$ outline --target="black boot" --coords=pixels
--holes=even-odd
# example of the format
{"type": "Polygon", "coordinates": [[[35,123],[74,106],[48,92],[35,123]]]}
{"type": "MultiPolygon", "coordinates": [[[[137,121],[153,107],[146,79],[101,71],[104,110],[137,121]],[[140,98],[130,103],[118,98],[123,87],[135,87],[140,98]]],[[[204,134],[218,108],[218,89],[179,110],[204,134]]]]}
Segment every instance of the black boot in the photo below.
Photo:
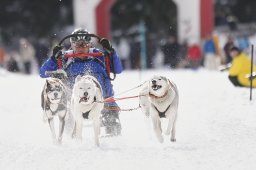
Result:
{"type": "Polygon", "coordinates": [[[104,111],[103,109],[101,119],[102,124],[105,128],[105,131],[108,136],[116,136],[121,135],[121,125],[119,117],[119,107],[104,107],[104,111]]]}

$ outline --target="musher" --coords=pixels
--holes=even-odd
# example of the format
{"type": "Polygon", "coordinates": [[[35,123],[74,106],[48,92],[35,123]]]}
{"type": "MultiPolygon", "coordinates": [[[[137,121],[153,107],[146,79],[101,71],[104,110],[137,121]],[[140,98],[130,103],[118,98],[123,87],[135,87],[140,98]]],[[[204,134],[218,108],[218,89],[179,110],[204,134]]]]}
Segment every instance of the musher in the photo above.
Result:
{"type": "MultiPolygon", "coordinates": [[[[67,75],[66,84],[71,90],[73,87],[75,80],[75,78],[79,75],[89,74],[95,77],[100,83],[102,87],[103,92],[103,96],[105,99],[114,95],[114,93],[110,78],[109,72],[114,74],[118,74],[122,72],[122,65],[120,61],[119,57],[112,46],[109,40],[102,38],[99,41],[103,48],[104,49],[98,49],[92,46],[91,38],[90,34],[87,30],[80,28],[73,30],[72,35],[78,35],[70,38],[71,49],[66,51],[62,51],[63,47],[58,45],[54,47],[52,55],[40,68],[40,77],[45,78],[50,77],[46,73],[50,71],[54,71],[58,74],[58,70],[62,71],[67,75]],[[98,57],[92,56],[65,57],[65,55],[80,54],[87,54],[98,53],[102,51],[102,54],[107,54],[109,57],[106,63],[106,55],[96,56],[98,57]],[[58,60],[60,57],[62,61],[62,66],[61,70],[60,68],[58,60]]],[[[102,112],[102,124],[105,128],[106,134],[111,135],[121,135],[121,125],[119,119],[119,108],[116,102],[110,102],[104,104],[104,108],[102,112]]]]}

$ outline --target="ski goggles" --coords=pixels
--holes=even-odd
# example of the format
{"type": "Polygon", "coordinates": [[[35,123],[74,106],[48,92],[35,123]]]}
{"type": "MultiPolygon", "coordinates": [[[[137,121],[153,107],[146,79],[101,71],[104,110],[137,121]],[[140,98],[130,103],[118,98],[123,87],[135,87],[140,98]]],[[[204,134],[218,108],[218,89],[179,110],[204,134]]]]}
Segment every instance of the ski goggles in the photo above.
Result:
{"type": "Polygon", "coordinates": [[[91,41],[87,41],[82,40],[78,41],[72,42],[74,46],[78,48],[79,46],[80,48],[83,47],[81,48],[89,46],[90,42],[91,41]]]}
{"type": "Polygon", "coordinates": [[[79,35],[80,36],[71,37],[71,42],[75,43],[78,42],[83,41],[87,43],[89,43],[91,41],[91,37],[90,36],[82,35],[81,36],[79,35]]]}

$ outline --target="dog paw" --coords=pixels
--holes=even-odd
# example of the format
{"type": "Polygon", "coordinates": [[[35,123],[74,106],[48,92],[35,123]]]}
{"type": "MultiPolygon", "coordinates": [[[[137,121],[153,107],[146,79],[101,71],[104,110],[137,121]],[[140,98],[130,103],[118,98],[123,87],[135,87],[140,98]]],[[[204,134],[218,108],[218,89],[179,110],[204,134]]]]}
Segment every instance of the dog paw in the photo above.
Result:
{"type": "Polygon", "coordinates": [[[171,142],[176,142],[176,138],[171,138],[171,142]]]}
{"type": "Polygon", "coordinates": [[[161,137],[158,137],[158,141],[161,143],[165,142],[164,141],[164,140],[163,136],[159,136],[161,137]]]}
{"type": "Polygon", "coordinates": [[[62,145],[62,138],[58,138],[57,143],[59,144],[57,145],[62,145]]]}

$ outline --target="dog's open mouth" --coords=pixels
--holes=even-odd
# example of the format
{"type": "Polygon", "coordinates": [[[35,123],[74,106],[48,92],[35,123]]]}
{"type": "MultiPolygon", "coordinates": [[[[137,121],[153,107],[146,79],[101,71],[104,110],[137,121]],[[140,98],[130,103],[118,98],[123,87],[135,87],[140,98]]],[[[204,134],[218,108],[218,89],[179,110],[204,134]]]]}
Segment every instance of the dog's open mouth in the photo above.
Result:
{"type": "Polygon", "coordinates": [[[154,84],[153,86],[152,84],[152,89],[155,91],[163,87],[160,85],[158,85],[154,84]]]}
{"type": "Polygon", "coordinates": [[[79,101],[79,103],[83,102],[87,102],[89,99],[89,97],[81,97],[79,101]]]}
{"type": "Polygon", "coordinates": [[[58,100],[62,99],[61,98],[55,97],[50,99],[53,101],[58,100]]]}

